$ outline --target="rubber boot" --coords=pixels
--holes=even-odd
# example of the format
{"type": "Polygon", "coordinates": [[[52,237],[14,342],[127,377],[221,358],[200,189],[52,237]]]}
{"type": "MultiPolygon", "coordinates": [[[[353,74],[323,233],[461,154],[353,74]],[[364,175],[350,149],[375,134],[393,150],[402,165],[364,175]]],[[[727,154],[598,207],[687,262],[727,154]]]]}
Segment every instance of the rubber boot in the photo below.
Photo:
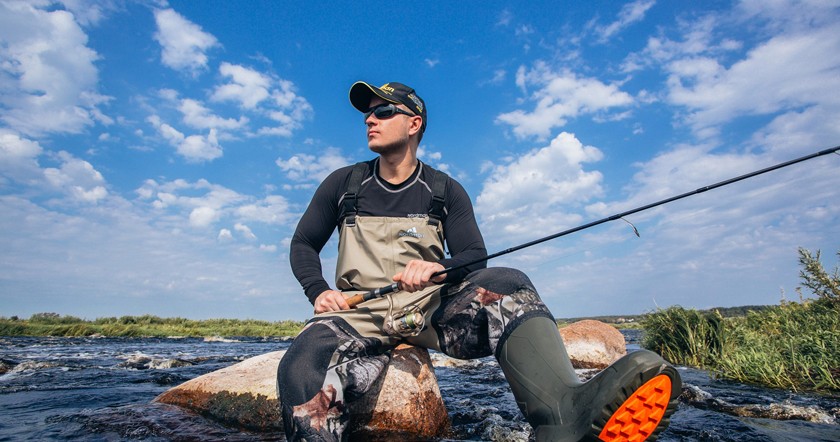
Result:
{"type": "Polygon", "coordinates": [[[681,388],[681,379],[676,370],[655,353],[644,350],[632,351],[584,383],[580,381],[571,364],[555,322],[548,318],[530,318],[515,329],[502,346],[498,360],[521,410],[535,431],[537,441],[620,440],[640,441],[653,439],[667,427],[671,415],[676,409],[681,388]]]}

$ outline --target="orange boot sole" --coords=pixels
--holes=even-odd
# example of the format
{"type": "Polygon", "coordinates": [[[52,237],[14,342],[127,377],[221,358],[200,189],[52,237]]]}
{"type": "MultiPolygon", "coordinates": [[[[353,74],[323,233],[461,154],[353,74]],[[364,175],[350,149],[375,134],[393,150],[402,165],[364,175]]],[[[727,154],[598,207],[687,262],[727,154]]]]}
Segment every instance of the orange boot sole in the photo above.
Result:
{"type": "Polygon", "coordinates": [[[622,441],[641,442],[653,435],[666,415],[671,400],[672,386],[670,377],[664,374],[659,374],[634,391],[629,396],[616,410],[609,419],[598,437],[602,442],[622,441]]]}

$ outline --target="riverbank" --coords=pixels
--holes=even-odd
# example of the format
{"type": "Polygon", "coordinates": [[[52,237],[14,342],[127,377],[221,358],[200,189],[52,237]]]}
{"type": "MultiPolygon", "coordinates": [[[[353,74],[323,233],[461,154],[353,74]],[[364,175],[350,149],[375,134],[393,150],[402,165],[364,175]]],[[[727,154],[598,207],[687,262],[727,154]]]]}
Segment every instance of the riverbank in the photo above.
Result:
{"type": "Polygon", "coordinates": [[[226,319],[192,320],[181,318],[162,318],[150,315],[100,318],[91,321],[72,316],[63,316],[56,313],[38,313],[27,319],[0,317],[0,336],[77,337],[206,337],[210,336],[231,337],[286,337],[295,336],[303,329],[304,322],[288,320],[274,322],[255,320],[226,319]]]}

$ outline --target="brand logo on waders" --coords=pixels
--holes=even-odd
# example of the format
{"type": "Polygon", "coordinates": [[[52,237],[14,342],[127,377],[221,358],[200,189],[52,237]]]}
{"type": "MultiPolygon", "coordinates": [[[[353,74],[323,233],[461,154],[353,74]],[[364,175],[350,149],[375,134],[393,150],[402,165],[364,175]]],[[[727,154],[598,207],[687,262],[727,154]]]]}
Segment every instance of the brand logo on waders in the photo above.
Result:
{"type": "Polygon", "coordinates": [[[409,236],[416,238],[423,238],[424,234],[418,233],[416,227],[412,227],[407,230],[401,231],[398,233],[398,237],[402,237],[409,236]]]}

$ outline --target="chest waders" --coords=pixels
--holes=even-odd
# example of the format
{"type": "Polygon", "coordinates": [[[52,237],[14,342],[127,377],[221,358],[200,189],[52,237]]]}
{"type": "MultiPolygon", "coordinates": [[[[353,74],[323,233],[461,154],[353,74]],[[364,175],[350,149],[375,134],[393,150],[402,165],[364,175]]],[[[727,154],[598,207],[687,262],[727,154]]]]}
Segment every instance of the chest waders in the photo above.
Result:
{"type": "MultiPolygon", "coordinates": [[[[366,163],[359,163],[353,169],[347,191],[344,195],[341,208],[344,218],[339,230],[339,250],[336,268],[336,288],[348,295],[362,293],[393,283],[392,276],[402,271],[411,259],[436,262],[445,257],[444,233],[441,221],[444,211],[446,174],[430,169],[432,200],[427,216],[401,217],[361,216],[357,214],[357,197],[368,168],[366,163]]],[[[439,305],[439,299],[433,299],[443,285],[434,285],[418,292],[410,293],[390,294],[384,299],[387,303],[387,313],[382,317],[380,312],[372,313],[382,308],[383,302],[371,302],[366,305],[373,315],[382,319],[369,322],[381,324],[381,332],[396,339],[418,336],[424,329],[426,313],[439,305]]],[[[353,320],[350,325],[356,328],[369,328],[370,324],[363,325],[353,320]]]]}

